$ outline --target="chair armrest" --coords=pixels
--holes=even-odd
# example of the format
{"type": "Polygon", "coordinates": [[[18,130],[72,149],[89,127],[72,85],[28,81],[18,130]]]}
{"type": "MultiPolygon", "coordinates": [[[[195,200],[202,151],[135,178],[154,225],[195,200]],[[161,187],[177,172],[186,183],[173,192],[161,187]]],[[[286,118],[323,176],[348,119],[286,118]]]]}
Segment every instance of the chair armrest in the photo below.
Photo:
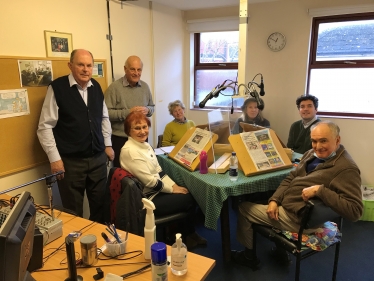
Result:
{"type": "Polygon", "coordinates": [[[318,199],[312,199],[307,202],[307,206],[309,204],[313,204],[314,208],[313,206],[310,216],[305,225],[305,229],[318,227],[320,225],[327,221],[331,221],[335,220],[341,216],[329,207],[324,204],[322,200],[318,199]]]}

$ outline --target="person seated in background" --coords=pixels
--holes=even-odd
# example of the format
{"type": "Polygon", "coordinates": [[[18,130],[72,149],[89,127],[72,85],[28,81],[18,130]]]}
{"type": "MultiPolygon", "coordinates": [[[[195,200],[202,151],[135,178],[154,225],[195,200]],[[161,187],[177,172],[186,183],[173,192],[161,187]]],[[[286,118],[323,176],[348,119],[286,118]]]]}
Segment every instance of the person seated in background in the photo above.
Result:
{"type": "Polygon", "coordinates": [[[243,113],[241,117],[240,116],[236,122],[235,123],[232,132],[232,134],[238,134],[243,132],[243,128],[240,126],[240,122],[256,125],[264,127],[270,128],[270,122],[262,116],[262,111],[264,107],[264,103],[262,99],[259,100],[263,103],[260,107],[261,108],[260,110],[256,99],[251,97],[245,100],[243,105],[242,105],[241,109],[243,113]]]}
{"type": "Polygon", "coordinates": [[[206,245],[207,241],[196,233],[194,228],[195,222],[194,220],[196,208],[196,203],[193,197],[186,188],[178,185],[167,175],[162,170],[159,164],[153,149],[146,141],[149,133],[150,121],[143,113],[134,111],[129,114],[124,121],[125,132],[129,139],[122,148],[120,155],[120,162],[121,168],[127,171],[137,178],[144,186],[143,194],[149,199],[152,200],[156,208],[154,211],[154,216],[163,216],[181,212],[187,212],[191,214],[187,219],[188,221],[183,224],[183,229],[180,230],[185,237],[184,241],[190,250],[198,245],[206,245]]]}
{"type": "Polygon", "coordinates": [[[310,129],[312,125],[320,121],[322,121],[316,117],[318,106],[318,98],[309,94],[308,96],[301,96],[296,99],[296,104],[300,115],[302,119],[293,123],[290,128],[288,140],[287,147],[298,153],[302,154],[312,148],[312,144],[310,138],[310,129]]]}
{"type": "MultiPolygon", "coordinates": [[[[268,205],[262,205],[244,201],[239,207],[237,229],[237,240],[246,247],[244,251],[232,251],[232,258],[236,263],[247,266],[253,269],[257,269],[259,261],[253,252],[253,234],[252,223],[271,226],[281,230],[288,230],[292,232],[298,232],[303,209],[309,199],[317,197],[326,205],[343,217],[352,221],[356,221],[361,217],[363,210],[360,171],[356,164],[344,147],[340,144],[339,127],[331,121],[322,121],[311,126],[312,149],[304,154],[299,165],[286,177],[268,201],[268,205]]],[[[271,250],[273,255],[280,263],[289,264],[290,260],[286,251],[276,247],[271,250]]]]}
{"type": "Polygon", "coordinates": [[[189,128],[196,126],[195,125],[194,121],[186,119],[185,114],[185,106],[182,101],[178,100],[169,103],[168,108],[169,112],[174,118],[174,120],[167,124],[164,130],[162,144],[163,147],[168,146],[175,146],[183,136],[189,128]]]}

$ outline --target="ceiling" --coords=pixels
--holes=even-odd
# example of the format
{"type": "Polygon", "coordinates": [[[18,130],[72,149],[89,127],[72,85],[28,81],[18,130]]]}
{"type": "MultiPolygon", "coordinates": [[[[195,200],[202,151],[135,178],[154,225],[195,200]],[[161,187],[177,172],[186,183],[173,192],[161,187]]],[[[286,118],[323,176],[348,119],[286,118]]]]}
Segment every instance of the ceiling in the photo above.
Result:
{"type": "MultiPolygon", "coordinates": [[[[204,9],[221,7],[232,6],[239,6],[240,2],[240,0],[151,0],[154,2],[182,10],[185,10],[204,9]]],[[[248,3],[269,2],[275,0],[248,0],[248,3]]]]}

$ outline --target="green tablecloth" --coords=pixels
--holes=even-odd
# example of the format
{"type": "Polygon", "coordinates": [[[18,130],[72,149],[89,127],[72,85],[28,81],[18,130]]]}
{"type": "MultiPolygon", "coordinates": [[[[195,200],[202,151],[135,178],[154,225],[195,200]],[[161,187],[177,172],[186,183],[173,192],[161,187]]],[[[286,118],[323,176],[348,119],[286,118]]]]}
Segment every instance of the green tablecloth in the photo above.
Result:
{"type": "Polygon", "coordinates": [[[195,199],[201,209],[205,215],[205,227],[212,229],[217,230],[217,223],[222,207],[224,201],[230,196],[235,196],[259,192],[265,192],[270,190],[274,190],[278,187],[280,183],[289,173],[294,168],[290,168],[259,175],[247,177],[240,170],[238,180],[233,182],[229,178],[228,171],[224,174],[201,174],[197,171],[191,172],[165,155],[158,155],[158,160],[165,173],[171,177],[178,185],[187,187],[195,199]]]}

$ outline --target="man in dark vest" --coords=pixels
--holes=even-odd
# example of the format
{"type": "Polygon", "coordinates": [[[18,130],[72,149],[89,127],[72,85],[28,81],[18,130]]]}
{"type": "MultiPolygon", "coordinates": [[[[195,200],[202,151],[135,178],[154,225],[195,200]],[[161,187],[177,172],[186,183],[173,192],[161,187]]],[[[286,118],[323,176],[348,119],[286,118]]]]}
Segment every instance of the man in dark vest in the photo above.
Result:
{"type": "Polygon", "coordinates": [[[303,154],[307,151],[312,148],[312,145],[310,137],[310,129],[312,125],[320,121],[316,116],[318,108],[318,98],[311,95],[301,96],[297,98],[296,103],[299,113],[301,117],[301,120],[295,122],[291,125],[288,138],[287,147],[290,148],[296,152],[303,154]]]}
{"type": "Polygon", "coordinates": [[[57,78],[49,85],[41,112],[37,134],[40,142],[49,159],[52,173],[64,172],[57,176],[59,190],[63,207],[75,213],[79,216],[83,217],[83,197],[86,190],[90,211],[90,220],[102,222],[103,207],[107,174],[107,160],[113,160],[114,156],[111,141],[111,127],[102,90],[98,82],[92,79],[93,57],[88,50],[79,49],[72,51],[68,66],[71,71],[71,74],[57,78]]]}

